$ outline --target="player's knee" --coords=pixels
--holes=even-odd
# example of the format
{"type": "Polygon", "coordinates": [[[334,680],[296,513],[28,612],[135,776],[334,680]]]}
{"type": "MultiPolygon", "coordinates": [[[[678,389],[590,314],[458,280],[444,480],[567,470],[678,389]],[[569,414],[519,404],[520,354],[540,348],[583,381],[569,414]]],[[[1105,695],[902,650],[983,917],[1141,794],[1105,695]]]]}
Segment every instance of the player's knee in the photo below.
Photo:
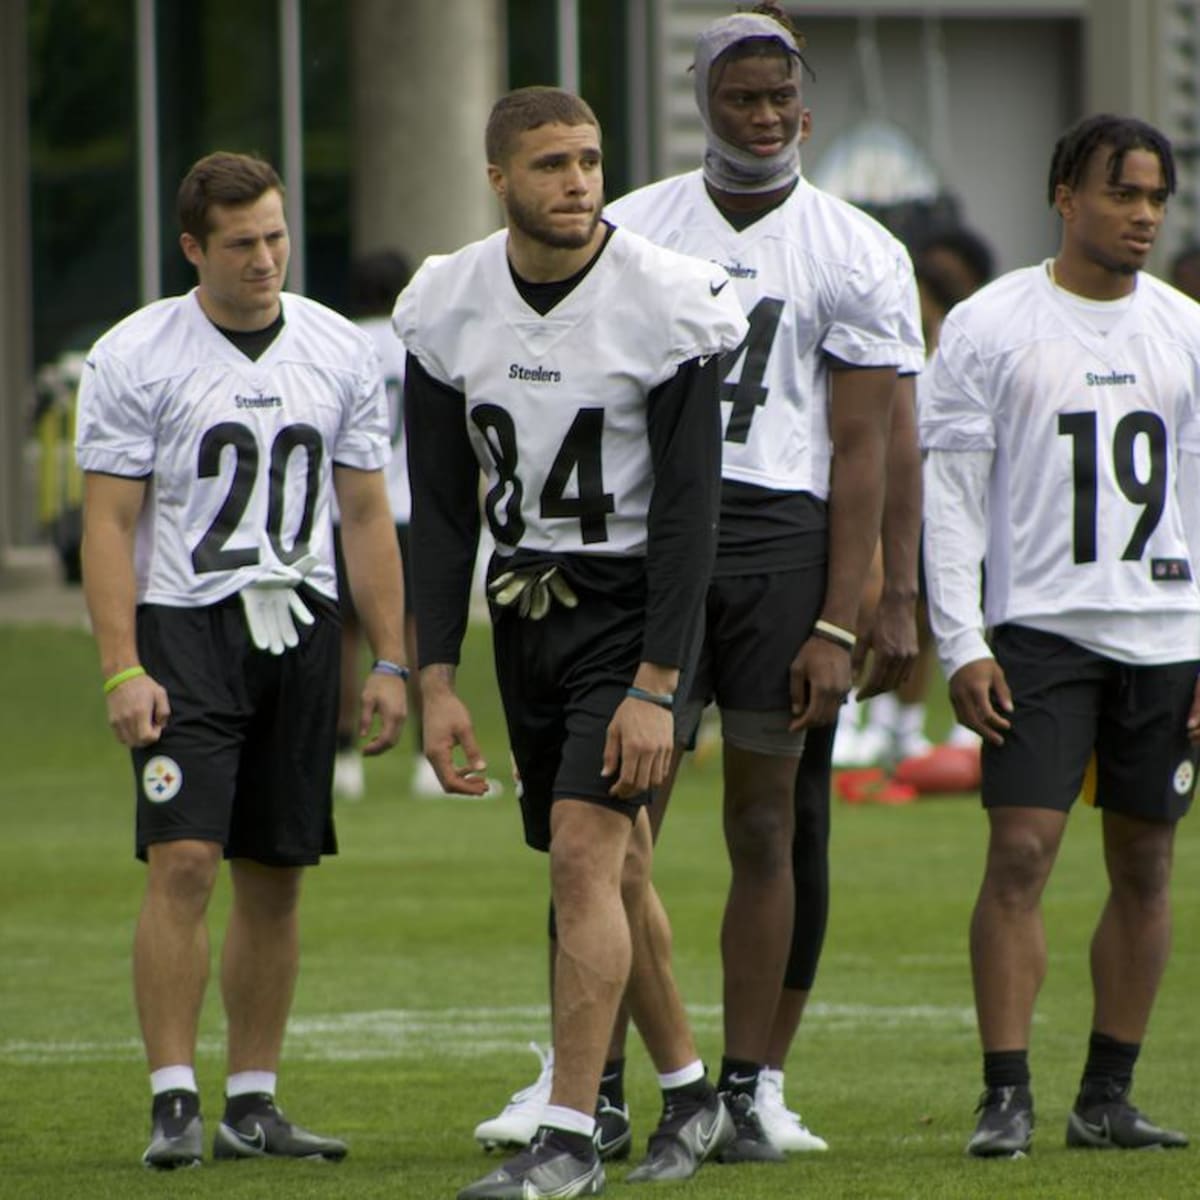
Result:
{"type": "Polygon", "coordinates": [[[622,885],[622,863],[596,853],[596,848],[586,837],[574,836],[565,830],[556,830],[550,846],[550,875],[552,899],[560,932],[564,923],[575,913],[590,906],[602,895],[618,893],[622,885]]]}
{"type": "Polygon", "coordinates": [[[622,899],[627,910],[631,910],[644,902],[651,876],[652,858],[647,848],[631,846],[622,865],[621,886],[622,899]]]}
{"type": "Polygon", "coordinates": [[[734,868],[752,870],[761,875],[791,874],[791,864],[793,826],[790,801],[787,805],[761,802],[735,806],[726,814],[725,827],[727,847],[734,868]]]}
{"type": "Polygon", "coordinates": [[[192,840],[179,840],[151,845],[148,849],[148,890],[174,903],[204,908],[214,887],[222,856],[221,847],[215,843],[192,840]]]}
{"type": "Polygon", "coordinates": [[[1168,904],[1172,859],[1169,844],[1150,842],[1124,847],[1120,853],[1110,853],[1108,857],[1108,870],[1114,901],[1146,909],[1164,907],[1168,904]]]}
{"type": "Polygon", "coordinates": [[[1040,895],[1054,861],[1055,847],[1049,845],[1032,830],[1008,830],[1002,839],[994,838],[989,846],[985,886],[1001,903],[1034,903],[1040,895]]]}

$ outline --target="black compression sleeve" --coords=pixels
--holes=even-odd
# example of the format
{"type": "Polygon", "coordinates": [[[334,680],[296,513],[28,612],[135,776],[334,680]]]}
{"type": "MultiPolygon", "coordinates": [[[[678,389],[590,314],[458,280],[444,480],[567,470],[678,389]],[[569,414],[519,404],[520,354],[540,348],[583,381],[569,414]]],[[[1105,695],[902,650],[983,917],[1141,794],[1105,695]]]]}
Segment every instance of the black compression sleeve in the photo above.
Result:
{"type": "Polygon", "coordinates": [[[404,415],[412,500],[410,544],[414,595],[409,603],[417,622],[419,664],[458,663],[469,612],[470,590],[480,526],[478,494],[479,465],[467,434],[464,395],[432,378],[411,352],[407,357],[404,397],[404,415]]]}
{"type": "Polygon", "coordinates": [[[673,377],[650,392],[648,407],[648,434],[655,480],[647,520],[647,612],[641,661],[682,667],[698,623],[715,556],[717,519],[719,510],[721,447],[718,359],[713,356],[684,362],[673,377]]]}

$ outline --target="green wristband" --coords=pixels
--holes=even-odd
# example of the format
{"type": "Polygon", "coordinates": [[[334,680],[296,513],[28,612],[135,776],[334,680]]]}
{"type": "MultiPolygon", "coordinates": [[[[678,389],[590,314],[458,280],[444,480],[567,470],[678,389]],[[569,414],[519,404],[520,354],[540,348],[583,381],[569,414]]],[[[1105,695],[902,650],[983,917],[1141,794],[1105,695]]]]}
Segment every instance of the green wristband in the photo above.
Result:
{"type": "Polygon", "coordinates": [[[104,681],[103,688],[104,695],[108,695],[121,685],[129,680],[146,674],[145,667],[138,665],[121,670],[104,681]]]}

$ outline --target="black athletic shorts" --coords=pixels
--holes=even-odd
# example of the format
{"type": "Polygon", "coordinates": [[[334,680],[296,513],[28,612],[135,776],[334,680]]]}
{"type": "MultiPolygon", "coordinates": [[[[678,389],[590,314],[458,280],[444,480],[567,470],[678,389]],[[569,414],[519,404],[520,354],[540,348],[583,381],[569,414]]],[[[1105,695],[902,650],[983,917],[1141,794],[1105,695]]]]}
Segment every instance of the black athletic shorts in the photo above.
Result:
{"type": "MultiPolygon", "coordinates": [[[[340,524],[333,524],[333,540],[339,609],[344,619],[348,621],[355,619],[356,612],[344,558],[340,524]]],[[[410,568],[409,524],[396,524],[395,529],[400,552],[406,613],[414,612],[412,597],[410,568]]]]}
{"type": "MultiPolygon", "coordinates": [[[[522,782],[521,806],[526,843],[537,850],[550,848],[550,811],[553,801],[566,798],[587,800],[626,814],[632,820],[651,798],[648,791],[626,801],[608,794],[616,777],[601,777],[607,729],[634,678],[640,661],[646,614],[644,589],[585,590],[577,586],[579,606],[572,610],[555,603],[542,620],[523,619],[514,612],[492,605],[493,641],[498,687],[505,712],[511,750],[522,782]]],[[[488,579],[509,566],[493,558],[488,579]]]]}
{"type": "Polygon", "coordinates": [[[1012,727],[1000,748],[983,742],[982,797],[984,807],[1026,806],[1068,811],[1078,795],[1099,807],[1146,820],[1175,822],[1189,810],[1194,790],[1198,753],[1186,737],[1185,727],[1200,662],[1190,661],[1161,665],[1133,666],[1105,658],[1064,637],[1009,623],[995,629],[991,645],[1013,695],[1012,727]]]}
{"type": "Polygon", "coordinates": [[[713,578],[706,595],[704,637],[688,701],[678,714],[677,737],[682,746],[692,743],[703,707],[714,700],[723,713],[735,718],[724,722],[724,738],[746,749],[767,754],[800,754],[804,733],[788,734],[787,727],[791,719],[790,666],[819,616],[826,589],[826,568],[821,564],[807,569],[713,578]],[[755,714],[758,723],[748,722],[743,714],[755,714]]]}
{"type": "Polygon", "coordinates": [[[137,612],[138,649],[143,666],[167,691],[171,715],[159,742],[132,751],[137,801],[137,857],[145,859],[149,844],[193,838],[222,844],[226,857],[248,858],[268,865],[307,865],[337,851],[331,795],[337,712],[340,627],[332,603],[304,588],[304,600],[317,619],[312,626],[299,626],[300,645],[278,656],[256,649],[249,637],[241,601],[236,595],[216,605],[193,608],[142,605],[137,612]]]}

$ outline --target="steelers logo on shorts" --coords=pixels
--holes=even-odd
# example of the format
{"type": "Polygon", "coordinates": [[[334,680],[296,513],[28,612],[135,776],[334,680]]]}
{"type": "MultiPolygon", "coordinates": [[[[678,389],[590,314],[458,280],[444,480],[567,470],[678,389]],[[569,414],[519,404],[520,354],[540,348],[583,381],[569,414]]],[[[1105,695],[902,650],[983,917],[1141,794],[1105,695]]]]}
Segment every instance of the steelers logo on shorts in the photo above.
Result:
{"type": "Polygon", "coordinates": [[[1176,768],[1173,778],[1173,786],[1176,793],[1181,796],[1187,796],[1192,789],[1195,777],[1195,769],[1190,759],[1185,759],[1176,768]]]}
{"type": "Polygon", "coordinates": [[[151,803],[163,803],[169,801],[177,795],[182,785],[182,770],[177,762],[168,756],[158,755],[148,760],[142,772],[142,785],[145,796],[151,803]]]}

